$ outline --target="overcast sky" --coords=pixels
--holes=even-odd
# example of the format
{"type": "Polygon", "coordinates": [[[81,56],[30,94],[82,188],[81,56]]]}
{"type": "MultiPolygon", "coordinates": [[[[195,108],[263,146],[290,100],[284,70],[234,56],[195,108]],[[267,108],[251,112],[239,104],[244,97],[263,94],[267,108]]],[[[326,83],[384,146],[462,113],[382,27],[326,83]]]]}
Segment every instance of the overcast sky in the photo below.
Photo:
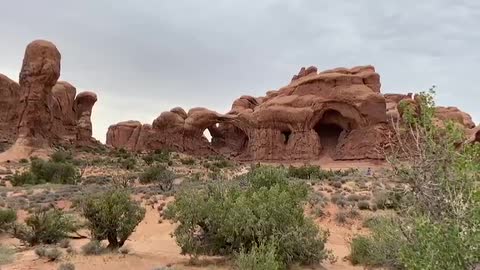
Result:
{"type": "Polygon", "coordinates": [[[206,107],[221,112],[228,111],[233,100],[243,94],[258,96],[287,84],[300,67],[314,65],[321,70],[343,66],[347,67],[370,64],[374,65],[381,76],[383,92],[413,92],[427,89],[432,85],[437,85],[437,104],[457,106],[471,114],[478,125],[480,117],[480,0],[358,0],[354,1],[308,0],[257,0],[253,1],[227,0],[109,0],[60,1],[0,0],[2,12],[0,18],[0,72],[17,81],[25,47],[33,39],[46,39],[55,43],[62,54],[62,79],[77,86],[77,91],[94,90],[99,98],[93,113],[94,136],[103,142],[109,124],[132,119],[150,124],[161,112],[180,105],[186,109],[198,106],[206,107]]]}

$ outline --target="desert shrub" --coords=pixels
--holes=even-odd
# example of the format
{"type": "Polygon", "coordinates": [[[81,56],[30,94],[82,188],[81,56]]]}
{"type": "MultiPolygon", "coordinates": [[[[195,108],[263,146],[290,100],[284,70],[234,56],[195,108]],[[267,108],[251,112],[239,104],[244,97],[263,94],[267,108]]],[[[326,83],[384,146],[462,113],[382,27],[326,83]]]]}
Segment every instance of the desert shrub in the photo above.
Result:
{"type": "Polygon", "coordinates": [[[166,191],[171,190],[172,186],[173,186],[173,182],[176,177],[175,173],[170,170],[166,167],[161,165],[157,166],[147,168],[142,174],[141,174],[139,179],[142,184],[154,183],[159,185],[163,191],[166,191]]]}
{"type": "Polygon", "coordinates": [[[88,227],[94,239],[99,241],[107,239],[109,243],[109,248],[117,248],[121,247],[144,217],[146,211],[139,204],[131,199],[130,195],[127,191],[120,189],[116,189],[88,196],[82,204],[82,214],[88,221],[88,227]]]}
{"type": "Polygon", "coordinates": [[[275,247],[274,242],[270,242],[266,244],[253,245],[249,252],[247,252],[243,249],[235,255],[235,259],[234,263],[235,269],[242,270],[256,270],[260,269],[265,270],[280,270],[286,268],[277,258],[276,245],[275,247]]]}
{"type": "Polygon", "coordinates": [[[333,187],[338,188],[338,189],[342,187],[342,182],[338,181],[333,181],[328,183],[333,187]]]}
{"type": "Polygon", "coordinates": [[[19,160],[19,163],[24,164],[28,163],[29,162],[28,159],[24,158],[23,158],[19,160]]]}
{"type": "Polygon", "coordinates": [[[296,262],[307,264],[322,261],[326,255],[324,247],[326,235],[320,232],[312,220],[306,218],[302,207],[307,198],[308,190],[305,184],[299,183],[289,183],[286,178],[285,170],[269,167],[260,167],[251,171],[243,181],[232,183],[212,183],[203,188],[186,189],[176,194],[175,201],[168,206],[165,212],[165,217],[179,223],[174,233],[177,242],[182,250],[182,254],[199,255],[232,255],[241,251],[248,254],[257,243],[266,243],[273,240],[276,247],[276,257],[282,265],[289,265],[296,262]]]}
{"type": "Polygon", "coordinates": [[[58,270],[75,270],[75,265],[72,263],[62,263],[58,268],[58,270]]]}
{"type": "Polygon", "coordinates": [[[35,253],[38,257],[47,259],[50,261],[55,261],[59,259],[60,259],[63,254],[62,253],[58,248],[53,248],[39,247],[35,249],[35,253]]]}
{"type": "Polygon", "coordinates": [[[116,149],[111,152],[113,155],[114,156],[123,159],[127,159],[131,157],[133,155],[130,152],[123,148],[119,148],[121,149],[116,149]]]}
{"type": "Polygon", "coordinates": [[[367,201],[359,201],[357,204],[358,209],[363,210],[370,210],[370,203],[367,201]]]}
{"type": "Polygon", "coordinates": [[[402,195],[403,199],[398,206],[398,220],[390,226],[390,232],[402,232],[394,237],[385,234],[386,229],[373,226],[370,250],[393,250],[388,257],[402,268],[411,269],[472,269],[480,260],[480,193],[479,189],[480,175],[480,144],[465,144],[463,128],[450,122],[446,122],[439,126],[435,115],[436,111],[433,100],[433,95],[424,93],[415,96],[416,104],[401,102],[400,106],[403,112],[401,125],[395,125],[395,141],[390,144],[393,148],[387,158],[392,168],[391,180],[409,185],[409,189],[392,191],[402,195]],[[382,244],[396,242],[396,247],[387,248],[382,244]]]}
{"type": "Polygon", "coordinates": [[[210,157],[211,161],[207,163],[204,164],[204,166],[208,169],[221,169],[226,168],[233,167],[234,164],[223,156],[213,156],[215,157],[210,157]]]}
{"type": "Polygon", "coordinates": [[[405,196],[403,192],[399,191],[387,190],[384,190],[374,193],[373,202],[379,210],[380,209],[399,209],[406,200],[404,197],[405,196]]]}
{"type": "Polygon", "coordinates": [[[0,244],[0,265],[11,263],[13,260],[13,256],[15,252],[13,249],[7,247],[0,244]]]}
{"type": "Polygon", "coordinates": [[[320,167],[311,165],[304,165],[300,167],[289,166],[288,171],[288,176],[291,177],[302,179],[311,179],[318,178],[321,170],[320,167]]]}
{"type": "Polygon", "coordinates": [[[142,158],[148,166],[149,165],[153,164],[156,160],[156,162],[166,163],[170,161],[171,157],[171,155],[169,151],[165,150],[156,150],[152,153],[150,153],[142,157],[142,158]]]}
{"type": "Polygon", "coordinates": [[[72,216],[63,213],[62,210],[54,209],[52,210],[43,210],[30,216],[25,219],[25,225],[19,223],[14,229],[14,236],[31,246],[39,244],[53,244],[57,243],[61,240],[67,238],[69,233],[76,232],[79,227],[77,223],[72,216]]]}
{"type": "Polygon", "coordinates": [[[147,156],[143,156],[142,158],[147,165],[152,165],[154,161],[155,161],[153,156],[151,155],[145,155],[147,156]]]}
{"type": "Polygon", "coordinates": [[[298,167],[290,166],[288,169],[288,173],[289,177],[292,177],[302,179],[316,179],[321,180],[328,179],[336,177],[341,177],[346,176],[353,173],[357,171],[356,169],[338,170],[324,170],[317,166],[311,165],[305,165],[298,167]]]}
{"type": "Polygon", "coordinates": [[[82,253],[85,255],[101,255],[104,251],[105,253],[105,247],[103,247],[100,241],[94,240],[86,244],[81,247],[82,253]]]}
{"type": "Polygon", "coordinates": [[[287,173],[285,169],[281,168],[277,168],[272,166],[261,166],[250,169],[246,176],[246,181],[250,184],[253,189],[259,189],[263,187],[269,188],[275,185],[286,186],[288,185],[287,173]]]}
{"type": "Polygon", "coordinates": [[[334,193],[336,194],[331,195],[331,198],[330,199],[332,203],[336,204],[340,201],[345,201],[346,199],[344,195],[343,197],[343,195],[339,193],[334,193]]]}
{"type": "Polygon", "coordinates": [[[71,245],[69,240],[68,239],[64,239],[59,242],[59,246],[62,248],[67,248],[71,246],[69,245],[71,245]]]}
{"type": "Polygon", "coordinates": [[[310,192],[310,193],[308,196],[308,205],[309,203],[310,207],[321,206],[325,206],[327,202],[327,198],[321,193],[317,192],[310,192]]]}
{"type": "Polygon", "coordinates": [[[20,174],[16,173],[11,181],[12,185],[17,186],[26,185],[32,185],[45,183],[68,184],[75,184],[79,177],[79,173],[75,167],[72,164],[68,163],[50,161],[46,161],[39,159],[32,159],[29,170],[24,172],[20,174]]]}
{"type": "Polygon", "coordinates": [[[120,164],[121,168],[125,169],[126,170],[134,170],[136,166],[137,162],[136,158],[132,157],[131,157],[124,159],[120,160],[120,164]]]}
{"type": "Polygon", "coordinates": [[[17,219],[16,211],[12,209],[0,209],[0,232],[4,232],[7,231],[12,228],[14,224],[17,219]]]}
{"type": "Polygon", "coordinates": [[[353,201],[357,202],[360,201],[362,197],[358,194],[350,194],[345,198],[349,201],[353,201]]]}
{"type": "Polygon", "coordinates": [[[357,236],[352,239],[350,246],[351,251],[350,258],[353,264],[360,264],[373,267],[384,266],[395,268],[401,268],[401,263],[398,258],[401,247],[405,245],[406,240],[402,233],[396,225],[398,221],[388,218],[378,218],[375,222],[370,224],[370,228],[372,231],[371,235],[367,236],[357,236]]]}
{"type": "Polygon", "coordinates": [[[345,223],[348,221],[348,217],[349,217],[347,212],[345,211],[340,211],[335,214],[335,221],[340,224],[344,224],[345,223]]]}
{"type": "Polygon", "coordinates": [[[191,158],[184,158],[186,159],[182,159],[180,160],[182,164],[187,165],[194,165],[195,163],[195,159],[191,158]]]}
{"type": "Polygon", "coordinates": [[[59,150],[55,152],[50,156],[52,162],[63,163],[68,162],[73,160],[73,157],[71,152],[66,151],[62,150],[59,150]]]}

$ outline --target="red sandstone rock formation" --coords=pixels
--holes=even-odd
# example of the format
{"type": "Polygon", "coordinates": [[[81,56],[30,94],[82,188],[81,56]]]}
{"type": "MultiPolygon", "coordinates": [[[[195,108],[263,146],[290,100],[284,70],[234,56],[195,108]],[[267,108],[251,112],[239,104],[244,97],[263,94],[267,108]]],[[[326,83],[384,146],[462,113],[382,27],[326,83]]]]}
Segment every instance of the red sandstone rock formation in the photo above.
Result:
{"type": "Polygon", "coordinates": [[[372,66],[349,69],[338,69],[317,73],[316,67],[304,68],[295,76],[289,85],[278,90],[268,92],[267,96],[258,98],[243,96],[233,102],[231,111],[224,115],[202,108],[191,109],[188,114],[178,107],[168,112],[164,112],[147,128],[138,122],[130,121],[110,126],[107,136],[107,144],[114,147],[140,151],[167,148],[199,155],[218,154],[230,155],[247,160],[280,160],[315,159],[322,155],[329,155],[336,159],[350,159],[381,158],[376,149],[382,143],[387,125],[385,98],[380,94],[380,83],[378,75],[372,66]],[[212,141],[208,142],[203,133],[207,128],[212,136],[212,141]]]}
{"type": "Polygon", "coordinates": [[[97,96],[95,93],[86,91],[87,92],[82,92],[78,94],[74,101],[74,109],[76,113],[76,121],[77,127],[76,140],[79,142],[84,143],[92,141],[92,130],[91,117],[92,109],[97,100],[97,96]]]}
{"type": "Polygon", "coordinates": [[[31,149],[46,148],[55,143],[77,143],[92,142],[90,117],[92,107],[96,100],[96,95],[89,92],[76,95],[75,87],[66,82],[57,82],[60,75],[60,64],[61,56],[55,45],[48,41],[38,40],[29,44],[26,49],[18,84],[2,75],[0,77],[0,117],[2,121],[0,125],[0,139],[8,143],[14,143],[12,151],[19,148],[27,148],[31,149]]]}
{"type": "Polygon", "coordinates": [[[471,129],[475,128],[475,124],[472,119],[470,115],[462,111],[455,107],[442,107],[438,106],[440,107],[436,107],[436,111],[435,113],[436,117],[440,120],[445,121],[449,120],[461,125],[462,126],[467,129],[471,129]]]}
{"type": "Polygon", "coordinates": [[[20,97],[22,96],[20,85],[7,77],[1,74],[0,75],[0,144],[4,144],[6,145],[10,144],[15,140],[18,121],[18,116],[17,107],[20,101],[20,97]]]}
{"type": "MultiPolygon", "coordinates": [[[[222,154],[242,160],[311,160],[326,156],[339,160],[362,159],[382,159],[382,151],[388,142],[387,137],[391,129],[391,121],[401,120],[402,111],[399,102],[408,102],[415,105],[417,101],[412,94],[380,94],[380,77],[372,66],[362,66],[350,69],[339,68],[318,73],[316,67],[302,68],[298,74],[293,77],[290,84],[278,90],[267,92],[265,97],[242,96],[233,102],[230,112],[224,115],[202,108],[191,109],[188,113],[178,107],[163,113],[151,125],[144,125],[136,121],[123,122],[110,126],[107,135],[107,144],[117,148],[139,151],[145,151],[157,149],[168,149],[185,152],[196,155],[222,154]],[[212,137],[210,143],[203,134],[207,128],[212,137]]],[[[446,108],[438,107],[436,116],[441,120],[453,120],[468,129],[472,128],[473,123],[468,115],[455,108],[446,108]]]]}

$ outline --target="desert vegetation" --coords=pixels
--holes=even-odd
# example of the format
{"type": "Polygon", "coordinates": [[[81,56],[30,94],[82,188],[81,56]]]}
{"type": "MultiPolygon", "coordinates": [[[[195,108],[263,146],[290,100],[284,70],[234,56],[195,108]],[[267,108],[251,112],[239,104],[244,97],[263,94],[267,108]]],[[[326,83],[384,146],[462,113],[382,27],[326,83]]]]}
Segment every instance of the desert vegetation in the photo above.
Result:
{"type": "Polygon", "coordinates": [[[398,147],[387,157],[392,167],[392,179],[408,185],[400,198],[394,197],[396,215],[378,220],[370,224],[371,235],[355,237],[351,243],[351,262],[372,266],[381,266],[399,269],[474,269],[480,261],[480,236],[479,232],[480,218],[480,192],[479,188],[480,174],[480,144],[461,144],[464,140],[461,130],[451,122],[441,126],[433,122],[434,105],[432,93],[422,93],[417,109],[404,103],[405,122],[397,126],[395,137],[398,147]]]}
{"type": "Polygon", "coordinates": [[[203,255],[215,255],[232,256],[236,254],[237,264],[244,265],[242,269],[259,269],[256,267],[268,267],[265,269],[283,269],[294,263],[309,264],[318,263],[325,259],[327,255],[324,245],[328,234],[319,230],[312,220],[305,216],[302,207],[307,198],[308,191],[305,185],[289,182],[285,170],[272,167],[258,167],[253,170],[240,181],[232,183],[218,183],[210,184],[202,189],[185,190],[177,194],[175,201],[166,209],[165,217],[179,223],[174,235],[183,253],[194,256],[203,255]]]}
{"type": "Polygon", "coordinates": [[[151,251],[162,248],[157,239],[169,238],[173,248],[179,249],[174,261],[161,265],[151,261],[151,269],[190,269],[192,263],[198,268],[225,269],[306,269],[337,264],[341,267],[380,267],[392,269],[468,269],[478,263],[479,198],[478,185],[479,145],[462,145],[461,132],[451,124],[438,127],[431,120],[431,98],[427,94],[420,109],[411,110],[407,107],[404,121],[398,124],[392,138],[398,144],[387,153],[389,168],[375,168],[375,175],[368,173],[366,168],[330,169],[309,163],[290,165],[241,164],[220,156],[200,158],[170,151],[132,152],[121,149],[60,149],[45,159],[33,158],[16,163],[11,163],[0,181],[0,237],[20,241],[20,245],[0,245],[0,264],[15,264],[15,253],[32,252],[39,260],[31,263],[51,264],[52,269],[86,269],[79,257],[88,256],[95,261],[111,255],[118,261],[140,258],[151,251]],[[336,248],[339,240],[349,249],[341,254],[336,248]],[[147,251],[138,244],[153,240],[147,251]],[[156,235],[165,232],[163,238],[156,235]]]}

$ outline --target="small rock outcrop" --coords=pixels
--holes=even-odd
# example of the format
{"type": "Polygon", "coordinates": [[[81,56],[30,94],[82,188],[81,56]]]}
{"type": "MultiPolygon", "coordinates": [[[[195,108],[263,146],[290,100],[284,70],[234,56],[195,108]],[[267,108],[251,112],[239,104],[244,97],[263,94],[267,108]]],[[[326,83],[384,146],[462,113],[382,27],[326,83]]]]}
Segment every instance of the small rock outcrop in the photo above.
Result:
{"type": "Polygon", "coordinates": [[[5,148],[15,140],[16,136],[18,120],[19,116],[18,111],[18,107],[22,94],[21,90],[20,85],[7,77],[1,74],[0,75],[0,143],[2,146],[0,149],[5,148]]]}
{"type": "Polygon", "coordinates": [[[6,144],[13,144],[11,151],[26,152],[18,148],[39,149],[48,148],[53,144],[74,144],[92,142],[96,141],[91,137],[91,123],[90,118],[92,107],[96,100],[96,95],[90,92],[76,94],[76,88],[67,82],[59,81],[61,65],[61,57],[60,53],[54,44],[48,41],[36,40],[29,44],[26,49],[22,67],[19,77],[19,84],[0,74],[0,92],[1,100],[0,115],[2,122],[0,126],[0,138],[6,144]]]}
{"type": "Polygon", "coordinates": [[[91,116],[93,107],[97,100],[97,95],[92,92],[86,91],[78,94],[74,101],[74,109],[76,113],[76,119],[75,117],[76,122],[77,132],[76,141],[83,143],[88,142],[92,140],[92,129],[91,116]]]}

